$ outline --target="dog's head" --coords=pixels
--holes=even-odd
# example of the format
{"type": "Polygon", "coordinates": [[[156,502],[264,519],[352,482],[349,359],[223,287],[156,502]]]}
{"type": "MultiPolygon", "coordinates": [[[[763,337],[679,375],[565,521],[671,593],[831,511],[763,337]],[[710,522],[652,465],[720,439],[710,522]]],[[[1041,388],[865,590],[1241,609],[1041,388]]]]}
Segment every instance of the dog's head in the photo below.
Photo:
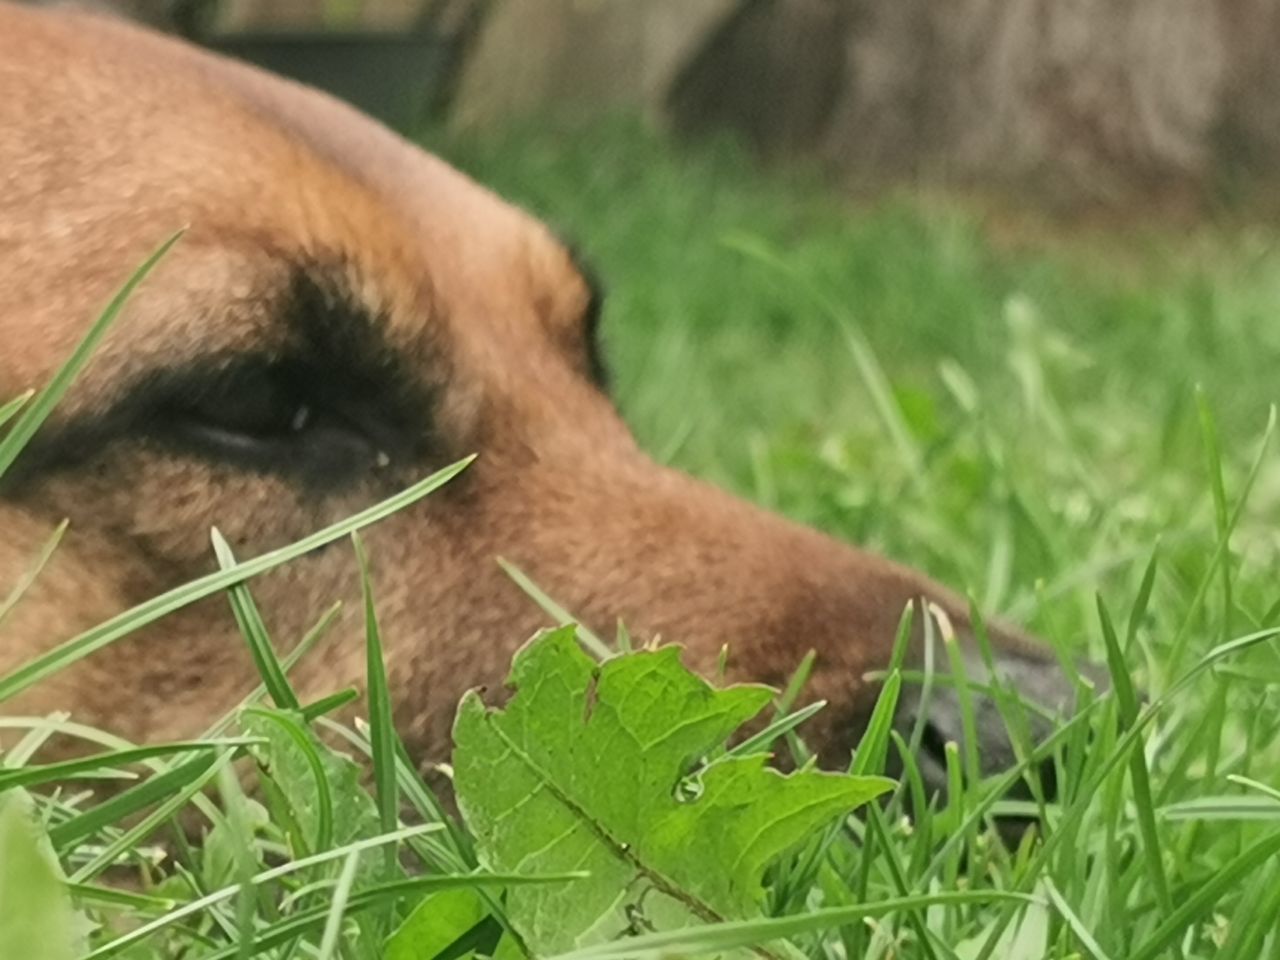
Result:
{"type": "MultiPolygon", "coordinates": [[[[0,672],[114,613],[212,568],[209,529],[217,525],[242,558],[291,541],[405,487],[428,472],[476,451],[478,462],[443,490],[367,534],[399,721],[408,746],[425,758],[443,755],[454,703],[466,687],[500,681],[512,651],[545,621],[496,561],[506,556],[589,625],[682,642],[692,667],[710,671],[727,645],[730,677],[782,683],[810,647],[818,653],[810,692],[833,702],[812,734],[831,758],[847,753],[876,691],[865,675],[886,665],[903,607],[924,597],[942,606],[967,644],[965,606],[920,575],[801,528],[651,462],[636,446],[612,404],[596,334],[601,297],[584,266],[554,233],[430,156],[326,97],[135,29],[86,16],[54,16],[0,6],[0,397],[45,383],[116,288],[160,241],[184,225],[188,233],[143,285],[55,416],[0,488],[0,590],[18,580],[60,518],[71,518],[70,533],[37,583],[0,628],[0,672]]],[[[249,689],[253,672],[224,601],[212,600],[179,613],[26,693],[28,710],[72,709],[79,718],[139,739],[192,733],[249,689]]],[[[341,546],[312,554],[254,584],[279,646],[289,647],[332,602],[358,591],[351,551],[341,546]]],[[[304,695],[358,682],[364,669],[357,604],[296,674],[304,695]]],[[[992,628],[1001,662],[1046,703],[1061,703],[1067,690],[1050,657],[1009,630],[992,628]]],[[[953,697],[937,696],[935,744],[961,735],[953,697]]],[[[1008,759],[999,724],[981,728],[988,758],[1008,759]]]]}

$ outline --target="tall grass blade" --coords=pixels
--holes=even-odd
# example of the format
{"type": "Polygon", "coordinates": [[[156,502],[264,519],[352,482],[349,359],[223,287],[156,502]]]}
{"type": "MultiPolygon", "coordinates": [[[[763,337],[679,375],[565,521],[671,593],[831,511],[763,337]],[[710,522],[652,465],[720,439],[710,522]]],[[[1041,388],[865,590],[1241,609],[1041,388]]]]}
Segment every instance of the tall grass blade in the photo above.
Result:
{"type": "Polygon", "coordinates": [[[30,402],[25,405],[5,436],[0,439],[0,477],[4,476],[25,446],[47,419],[91,357],[104,336],[137,288],[179,240],[185,231],[178,231],[162,243],[134,272],[116,293],[68,358],[50,381],[30,402]]]}

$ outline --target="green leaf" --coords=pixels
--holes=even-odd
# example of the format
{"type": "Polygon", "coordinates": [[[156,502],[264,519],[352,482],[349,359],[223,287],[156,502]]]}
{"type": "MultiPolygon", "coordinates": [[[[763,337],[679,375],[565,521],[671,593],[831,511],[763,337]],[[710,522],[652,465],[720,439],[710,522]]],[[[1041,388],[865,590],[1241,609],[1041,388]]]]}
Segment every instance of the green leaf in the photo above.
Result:
{"type": "Polygon", "coordinates": [[[762,878],[767,866],[808,837],[811,831],[889,789],[890,780],[806,771],[787,776],[766,767],[762,755],[726,758],[701,771],[701,760],[771,702],[771,691],[756,685],[717,690],[682,667],[676,646],[619,656],[598,665],[581,650],[570,627],[537,636],[514,660],[511,684],[518,691],[504,710],[489,710],[474,691],[462,701],[456,722],[454,768],[459,805],[475,837],[482,865],[505,872],[589,871],[591,877],[559,887],[510,891],[508,916],[535,955],[567,950],[630,932],[760,917],[764,898],[762,878]]]}
{"type": "Polygon", "coordinates": [[[438,892],[423,899],[394,933],[388,938],[384,955],[385,960],[431,960],[462,937],[489,914],[485,903],[474,890],[461,888],[438,892]]]}
{"type": "MultiPolygon", "coordinates": [[[[298,713],[267,708],[251,708],[244,712],[242,723],[245,730],[265,742],[253,751],[260,764],[266,769],[288,804],[290,817],[302,834],[295,842],[299,850],[319,851],[380,835],[380,819],[374,800],[360,784],[364,769],[350,758],[326,746],[305,724],[298,713]]],[[[371,856],[361,859],[357,877],[364,884],[393,878],[401,874],[395,861],[371,856]]]]}
{"type": "Polygon", "coordinates": [[[34,800],[24,790],[16,789],[0,797],[0,957],[29,960],[72,960],[83,953],[89,923],[73,906],[63,873],[44,830],[36,816],[34,800]]]}

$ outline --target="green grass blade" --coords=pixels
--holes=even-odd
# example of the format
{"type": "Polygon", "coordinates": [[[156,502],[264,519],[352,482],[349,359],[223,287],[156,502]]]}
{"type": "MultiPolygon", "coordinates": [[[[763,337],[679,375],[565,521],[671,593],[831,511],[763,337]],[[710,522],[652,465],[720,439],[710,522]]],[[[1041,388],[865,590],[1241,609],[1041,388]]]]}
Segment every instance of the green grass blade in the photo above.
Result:
{"type": "Polygon", "coordinates": [[[35,390],[29,390],[10,400],[0,404],[0,428],[15,416],[35,394],[35,390]]]}
{"type": "Polygon", "coordinates": [[[759,732],[749,737],[725,752],[723,756],[706,764],[708,768],[715,763],[734,757],[741,757],[759,753],[767,753],[774,742],[797,728],[814,716],[827,706],[826,701],[819,701],[774,720],[759,732]]]}
{"type": "Polygon", "coordinates": [[[1262,793],[1276,802],[1280,802],[1280,790],[1273,787],[1250,778],[1236,775],[1228,775],[1227,779],[1232,782],[1251,790],[1255,790],[1262,793]]]}
{"type": "MultiPolygon", "coordinates": [[[[182,809],[219,774],[220,770],[234,759],[236,751],[229,750],[215,757],[199,758],[170,772],[177,784],[176,789],[171,789],[168,783],[162,783],[163,793],[153,789],[155,796],[168,796],[161,804],[106,845],[72,874],[72,881],[82,882],[98,875],[117,861],[126,851],[134,849],[182,809]]],[[[142,805],[124,804],[104,812],[107,803],[95,808],[100,826],[118,822],[142,805]]],[[[167,775],[163,774],[148,781],[148,785],[155,784],[167,775]]],[[[82,836],[93,830],[85,831],[85,825],[81,824],[78,829],[82,836]]],[[[69,846],[64,839],[61,846],[69,846]]]]}
{"type": "MultiPolygon", "coordinates": [[[[350,917],[375,908],[391,905],[398,901],[415,898],[427,893],[452,889],[526,885],[562,882],[580,877],[576,875],[533,877],[518,875],[476,874],[464,876],[427,876],[381,884],[351,894],[346,905],[346,916],[350,917]]],[[[254,956],[320,928],[329,917],[331,906],[326,905],[303,911],[257,931],[249,945],[254,956]]],[[[236,955],[236,946],[231,946],[202,956],[201,960],[232,960],[236,955]]],[[[92,953],[84,960],[99,960],[92,953]]]]}
{"type": "Polygon", "coordinates": [[[498,558],[498,564],[507,575],[559,626],[574,625],[581,643],[594,655],[603,660],[613,656],[614,652],[598,635],[581,623],[568,611],[560,605],[545,592],[526,574],[513,564],[502,558],[498,558]]]}
{"type": "Polygon", "coordinates": [[[1199,581],[1194,595],[1189,603],[1178,628],[1169,644],[1169,651],[1166,658],[1169,672],[1175,674],[1179,671],[1198,615],[1204,604],[1210,588],[1222,565],[1229,562],[1230,540],[1242,517],[1258,478],[1267,462],[1269,449],[1277,426],[1277,408],[1273,406],[1269,408],[1267,422],[1254,459],[1234,508],[1230,513],[1225,526],[1219,529],[1215,549],[1199,581]]]}
{"type": "Polygon", "coordinates": [[[1196,885],[1179,907],[1167,916],[1157,929],[1128,956],[1125,960],[1154,960],[1167,950],[1177,950],[1177,944],[1187,929],[1207,915],[1214,909],[1220,898],[1273,857],[1280,853],[1280,833],[1274,833],[1259,841],[1234,859],[1208,879],[1196,885]]]}
{"type": "Polygon", "coordinates": [[[57,548],[69,525],[68,521],[64,520],[56,527],[54,532],[45,543],[37,557],[22,577],[13,587],[6,598],[0,601],[0,624],[2,624],[43,570],[57,548]]]}
{"type": "MultiPolygon", "coordinates": [[[[774,715],[776,719],[791,711],[807,684],[817,659],[816,652],[812,649],[807,652],[791,675],[774,705],[774,715]]],[[[780,734],[786,740],[795,764],[800,768],[811,761],[812,754],[795,731],[798,724],[792,724],[780,734]]],[[[726,647],[722,649],[722,655],[727,656],[728,651],[726,647]]]]}
{"type": "Polygon", "coordinates": [[[315,792],[314,798],[317,828],[315,837],[297,837],[304,849],[315,851],[327,850],[332,843],[334,828],[334,803],[329,778],[324,763],[308,730],[296,719],[294,714],[263,708],[248,708],[245,712],[277,727],[299,751],[307,766],[315,792]]]}
{"type": "Polygon", "coordinates": [[[938,619],[943,648],[947,655],[960,707],[962,736],[963,768],[966,782],[972,788],[981,782],[981,769],[976,718],[972,690],[967,671],[964,654],[950,620],[941,609],[931,608],[925,615],[938,619]]]}
{"type": "Polygon", "coordinates": [[[1034,898],[1020,894],[995,891],[952,892],[891,898],[861,904],[817,910],[800,915],[690,927],[607,942],[559,955],[552,960],[646,960],[650,958],[684,956],[703,956],[742,947],[751,947],[900,912],[925,910],[937,906],[962,906],[1000,902],[1024,904],[1037,902],[1034,898]]]}
{"type": "MultiPolygon", "coordinates": [[[[890,840],[882,812],[872,803],[867,808],[866,813],[870,829],[877,837],[885,867],[889,874],[894,892],[900,899],[909,899],[911,892],[904,869],[895,846],[890,840]]],[[[938,960],[936,951],[928,935],[925,910],[919,907],[906,909],[908,922],[915,932],[922,954],[929,960],[938,960]]]]}
{"type": "Polygon", "coordinates": [[[161,774],[155,776],[108,799],[71,819],[51,827],[50,837],[56,849],[65,854],[82,841],[113,824],[132,817],[142,810],[199,780],[216,762],[216,757],[198,756],[161,774]]]}
{"type": "Polygon", "coordinates": [[[108,752],[71,760],[0,771],[0,792],[19,787],[33,787],[112,770],[145,760],[200,751],[247,746],[255,741],[233,737],[229,739],[198,741],[185,741],[145,746],[108,752]]]}
{"type": "Polygon", "coordinates": [[[896,712],[902,684],[901,672],[895,668],[883,683],[874,708],[851,760],[849,772],[855,775],[877,775],[883,771],[890,741],[890,734],[896,712]]]}
{"type": "MultiPolygon", "coordinates": [[[[1166,916],[1173,913],[1173,902],[1163,855],[1164,850],[1156,820],[1156,807],[1151,788],[1150,774],[1140,738],[1131,751],[1129,762],[1135,804],[1149,876],[1154,884],[1156,896],[1166,916]]],[[[1122,730],[1133,728],[1137,722],[1139,714],[1139,702],[1133,686],[1116,631],[1105,603],[1099,595],[1096,602],[1107,652],[1108,664],[1117,700],[1122,730]]]]}
{"type": "MultiPolygon", "coordinates": [[[[359,535],[353,533],[352,540],[359,567],[365,618],[366,640],[366,677],[372,756],[374,768],[375,795],[382,832],[391,832],[397,826],[400,800],[396,770],[397,742],[380,631],[376,615],[368,558],[359,535]]],[[[394,866],[395,852],[389,847],[386,852],[389,868],[394,866]]]]}
{"type": "MultiPolygon", "coordinates": [[[[82,960],[95,960],[114,955],[139,942],[190,917],[201,914],[217,904],[224,903],[238,896],[242,886],[237,883],[184,904],[172,911],[95,948],[82,960]]],[[[371,849],[388,844],[393,844],[440,828],[432,825],[426,825],[402,829],[390,834],[380,835],[292,861],[256,874],[249,879],[253,886],[260,886],[321,864],[346,857],[353,852],[371,849]]]]}
{"type": "Polygon", "coordinates": [[[1269,797],[1230,795],[1208,795],[1167,805],[1157,811],[1161,818],[1168,821],[1271,821],[1280,819],[1280,803],[1269,797]]]}
{"type": "MultiPolygon", "coordinates": [[[[296,645],[281,658],[281,664],[286,674],[321,640],[336,621],[343,608],[342,602],[338,601],[329,607],[296,645]]],[[[202,737],[217,736],[233,725],[240,714],[247,707],[258,704],[266,694],[266,685],[261,682],[238,703],[227,711],[205,730],[202,737]]]]}
{"type": "Polygon", "coordinates": [[[780,716],[792,710],[808,682],[817,658],[816,651],[811,649],[802,657],[800,662],[792,673],[786,685],[776,700],[775,709],[775,716],[780,716]]]}
{"type": "Polygon", "coordinates": [[[358,700],[360,696],[359,690],[354,687],[350,687],[321,698],[302,707],[300,713],[304,721],[309,724],[320,718],[338,710],[345,706],[358,700]]]}
{"type": "MultiPolygon", "coordinates": [[[[248,587],[243,581],[228,588],[228,597],[238,626],[249,647],[256,668],[267,692],[277,707],[288,710],[299,710],[300,703],[273,648],[265,623],[248,587]]],[[[236,567],[236,560],[229,544],[215,526],[211,532],[212,543],[219,566],[224,571],[236,567]]]]}
{"type": "Polygon", "coordinates": [[[68,881],[67,885],[72,894],[81,902],[115,906],[125,906],[144,913],[163,913],[173,909],[177,905],[173,899],[134,892],[129,890],[68,881]]]}
{"type": "Polygon", "coordinates": [[[348,903],[357,874],[360,854],[357,850],[347,855],[337,882],[334,887],[316,960],[331,960],[337,950],[348,903]]]}
{"type": "Polygon", "coordinates": [[[1138,634],[1142,621],[1146,617],[1155,583],[1160,559],[1160,545],[1158,541],[1152,551],[1141,581],[1137,597],[1131,608],[1126,633],[1126,647],[1124,652],[1127,654],[1138,634]]]}
{"type": "Polygon", "coordinates": [[[0,477],[4,476],[25,446],[48,417],[87,363],[103,337],[137,288],[178,241],[185,231],[179,231],[162,243],[123,284],[65,362],[50,381],[22,410],[6,435],[0,439],[0,477]]]}
{"type": "Polygon", "coordinates": [[[1081,947],[1092,960],[1112,960],[1093,937],[1087,926],[1073,909],[1050,879],[1046,879],[1044,884],[1047,897],[1062,918],[1081,947]]]}
{"type": "Polygon", "coordinates": [[[1240,897],[1227,924],[1228,936],[1216,960],[1254,960],[1265,955],[1262,949],[1262,941],[1269,936],[1275,939],[1275,919],[1280,916],[1280,863],[1274,860],[1270,864],[1260,870],[1256,878],[1252,878],[1240,897]]]}

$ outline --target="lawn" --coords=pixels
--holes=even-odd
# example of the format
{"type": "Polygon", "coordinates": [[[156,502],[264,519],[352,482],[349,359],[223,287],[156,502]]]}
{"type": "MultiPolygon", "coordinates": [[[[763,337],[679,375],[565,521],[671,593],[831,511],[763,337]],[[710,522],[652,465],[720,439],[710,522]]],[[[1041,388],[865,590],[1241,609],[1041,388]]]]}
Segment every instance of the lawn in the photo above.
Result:
{"type": "MultiPolygon", "coordinates": [[[[432,133],[429,145],[570,237],[606,281],[605,338],[619,404],[652,455],[825,530],[892,555],[970,592],[979,609],[1016,618],[1067,651],[1112,661],[1117,686],[1052,746],[1060,795],[1036,798],[1042,825],[1015,848],[996,841],[988,816],[1000,799],[992,783],[973,782],[957,754],[951,804],[911,819],[904,814],[911,783],[840,829],[814,828],[771,865],[762,913],[804,920],[730,926],[669,948],[705,956],[750,942],[766,956],[922,958],[1250,958],[1280,955],[1280,705],[1280,650],[1266,632],[1280,626],[1280,460],[1267,445],[1280,345],[1280,244],[1266,229],[1114,225],[1110,230],[1057,228],[936,198],[841,199],[807,173],[762,173],[728,143],[679,151],[630,120],[577,129],[545,124],[479,137],[432,133]]],[[[122,929],[197,903],[150,938],[117,943],[130,957],[193,956],[233,956],[249,928],[279,956],[379,956],[374,944],[407,920],[388,957],[460,956],[477,947],[519,956],[502,924],[519,925],[520,886],[469,882],[475,837],[433,833],[393,838],[428,874],[358,875],[349,847],[395,827],[396,802],[436,818],[434,801],[387,749],[379,716],[351,737],[374,753],[377,810],[306,731],[257,713],[240,725],[296,766],[328,769],[338,814],[365,825],[305,851],[281,817],[298,816],[305,785],[281,774],[268,825],[211,762],[162,757],[161,767],[177,808],[196,784],[218,782],[230,810],[203,849],[179,851],[180,871],[143,895],[103,887],[103,846],[145,852],[145,832],[122,832],[124,806],[97,820],[67,797],[40,801],[82,905],[112,926],[92,939],[104,957],[122,929]],[[250,896],[236,891],[235,880],[328,849],[332,856],[250,896]],[[343,947],[341,912],[363,908],[343,947]]],[[[873,774],[891,742],[882,729],[860,751],[859,773],[873,774]]],[[[642,937],[631,947],[598,948],[578,956],[660,955],[667,949],[642,937]]],[[[660,939],[662,911],[629,932],[660,939]]]]}

